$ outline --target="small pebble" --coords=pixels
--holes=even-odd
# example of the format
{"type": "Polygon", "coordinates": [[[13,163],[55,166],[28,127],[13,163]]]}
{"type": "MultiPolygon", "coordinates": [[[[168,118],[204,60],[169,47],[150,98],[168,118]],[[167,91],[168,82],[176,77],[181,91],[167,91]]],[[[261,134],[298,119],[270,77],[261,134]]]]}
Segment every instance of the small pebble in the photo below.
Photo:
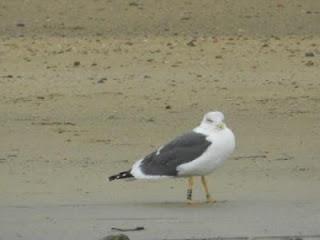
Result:
{"type": "Polygon", "coordinates": [[[309,61],[304,65],[309,66],[313,66],[314,64],[314,62],[313,61],[309,61]]]}
{"type": "Polygon", "coordinates": [[[197,40],[192,40],[186,44],[188,45],[186,46],[195,47],[196,46],[195,41],[197,40]]]}
{"type": "Polygon", "coordinates": [[[129,6],[135,6],[135,7],[139,6],[139,4],[135,2],[131,2],[130,1],[129,6]]]}
{"type": "Polygon", "coordinates": [[[73,64],[73,66],[78,67],[76,66],[80,66],[80,61],[75,61],[73,64]]]}
{"type": "Polygon", "coordinates": [[[155,121],[154,118],[151,117],[145,120],[148,122],[154,122],[155,121]]]}
{"type": "Polygon", "coordinates": [[[101,79],[96,82],[98,83],[103,83],[108,79],[106,78],[101,78],[101,79]]]}
{"type": "Polygon", "coordinates": [[[314,57],[315,56],[313,52],[306,52],[305,55],[305,57],[314,57]]]}

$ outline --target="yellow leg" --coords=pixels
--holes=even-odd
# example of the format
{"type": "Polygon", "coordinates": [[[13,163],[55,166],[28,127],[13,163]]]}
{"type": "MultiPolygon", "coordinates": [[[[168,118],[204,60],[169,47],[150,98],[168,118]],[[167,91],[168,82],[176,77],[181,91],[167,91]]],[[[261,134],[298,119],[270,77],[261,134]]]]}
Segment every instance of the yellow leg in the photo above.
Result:
{"type": "Polygon", "coordinates": [[[188,178],[188,182],[187,195],[187,203],[189,204],[193,204],[192,197],[192,192],[194,181],[193,182],[193,178],[192,176],[188,178]]]}
{"type": "Polygon", "coordinates": [[[206,195],[207,203],[212,203],[216,202],[212,197],[211,199],[210,193],[209,193],[207,184],[206,180],[204,176],[201,176],[201,181],[205,191],[206,195]]]}

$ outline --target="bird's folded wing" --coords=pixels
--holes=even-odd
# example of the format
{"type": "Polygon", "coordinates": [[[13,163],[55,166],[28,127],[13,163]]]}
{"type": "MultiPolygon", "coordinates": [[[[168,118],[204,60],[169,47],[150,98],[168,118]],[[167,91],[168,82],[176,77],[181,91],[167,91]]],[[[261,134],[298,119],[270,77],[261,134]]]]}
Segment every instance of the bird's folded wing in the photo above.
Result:
{"type": "Polygon", "coordinates": [[[140,168],[143,173],[147,175],[170,176],[177,176],[177,167],[182,164],[192,161],[202,155],[206,150],[210,146],[211,142],[207,140],[205,135],[198,133],[194,132],[190,132],[176,138],[156,151],[148,155],[141,161],[140,168]]]}

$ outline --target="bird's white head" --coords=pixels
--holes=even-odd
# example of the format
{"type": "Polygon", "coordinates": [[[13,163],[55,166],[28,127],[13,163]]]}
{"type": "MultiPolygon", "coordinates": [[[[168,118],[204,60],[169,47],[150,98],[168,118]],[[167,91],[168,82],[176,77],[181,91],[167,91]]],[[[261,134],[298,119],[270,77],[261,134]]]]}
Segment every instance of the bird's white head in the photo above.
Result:
{"type": "Polygon", "coordinates": [[[224,119],[224,114],[221,112],[215,111],[213,112],[209,112],[205,114],[201,123],[200,126],[202,128],[210,130],[215,130],[217,131],[222,130],[227,127],[223,121],[224,119]]]}

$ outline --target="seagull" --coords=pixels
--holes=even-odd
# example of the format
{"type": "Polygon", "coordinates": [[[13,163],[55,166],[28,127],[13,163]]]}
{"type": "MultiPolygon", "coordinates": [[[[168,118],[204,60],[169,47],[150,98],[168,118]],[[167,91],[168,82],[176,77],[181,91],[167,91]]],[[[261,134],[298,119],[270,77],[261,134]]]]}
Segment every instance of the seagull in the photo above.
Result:
{"type": "Polygon", "coordinates": [[[134,163],[130,170],[121,172],[120,173],[109,177],[109,181],[121,179],[151,179],[174,178],[187,178],[187,203],[193,204],[192,197],[192,193],[194,182],[194,177],[199,176],[206,195],[206,202],[211,203],[216,202],[211,196],[208,189],[208,185],[205,176],[211,173],[227,159],[231,155],[235,148],[235,138],[233,133],[224,122],[224,113],[217,111],[213,111],[205,114],[200,124],[189,132],[177,137],[148,155],[134,163]]]}

